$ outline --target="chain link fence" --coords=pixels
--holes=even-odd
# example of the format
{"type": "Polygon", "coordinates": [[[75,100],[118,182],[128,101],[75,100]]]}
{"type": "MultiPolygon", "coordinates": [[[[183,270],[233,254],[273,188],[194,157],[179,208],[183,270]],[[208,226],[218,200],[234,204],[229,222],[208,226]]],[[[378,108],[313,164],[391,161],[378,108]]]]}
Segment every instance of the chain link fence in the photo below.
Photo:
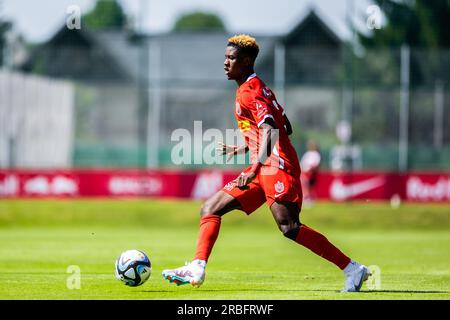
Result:
{"type": "MultiPolygon", "coordinates": [[[[450,170],[450,50],[438,49],[407,48],[404,55],[401,48],[378,50],[351,50],[344,45],[340,48],[283,47],[281,59],[276,53],[277,39],[261,38],[261,54],[257,61],[256,71],[273,90],[284,107],[294,129],[292,141],[299,154],[305,152],[307,140],[315,140],[319,145],[323,158],[323,168],[331,169],[394,170],[450,170]],[[337,130],[344,125],[352,133],[346,138],[338,137],[337,130]],[[406,156],[406,168],[402,168],[401,159],[406,156]]],[[[32,77],[31,73],[38,73],[50,79],[69,81],[73,90],[73,132],[67,136],[72,147],[70,159],[66,163],[66,167],[121,167],[125,168],[174,167],[172,153],[175,143],[171,134],[181,127],[194,134],[194,121],[201,121],[202,132],[214,128],[224,132],[237,127],[234,117],[235,82],[226,81],[223,71],[223,56],[227,35],[213,34],[208,36],[178,35],[139,39],[118,40],[110,35],[102,38],[103,43],[110,42],[101,49],[87,45],[68,45],[37,50],[34,57],[22,73],[23,77],[32,77]]],[[[0,92],[8,92],[8,97],[19,97],[26,93],[8,84],[4,79],[0,92]]],[[[205,141],[204,137],[194,135],[191,143],[193,154],[212,141],[205,141]]],[[[2,123],[8,123],[10,106],[1,94],[2,123]]],[[[18,152],[27,146],[15,147],[4,142],[3,153],[18,152]]],[[[50,162],[37,156],[35,163],[26,162],[27,166],[38,167],[50,162]]],[[[185,166],[191,168],[223,166],[220,162],[216,164],[199,163],[185,166]]],[[[48,127],[48,141],[55,139],[57,134],[48,127]]],[[[22,154],[4,155],[3,159],[18,159],[22,154]]],[[[4,168],[19,165],[5,160],[1,164],[4,168]]],[[[41,117],[30,119],[47,126],[41,117]]],[[[34,117],[34,113],[28,112],[23,117],[34,117]]],[[[34,108],[32,99],[28,99],[30,109],[34,108]]]]}

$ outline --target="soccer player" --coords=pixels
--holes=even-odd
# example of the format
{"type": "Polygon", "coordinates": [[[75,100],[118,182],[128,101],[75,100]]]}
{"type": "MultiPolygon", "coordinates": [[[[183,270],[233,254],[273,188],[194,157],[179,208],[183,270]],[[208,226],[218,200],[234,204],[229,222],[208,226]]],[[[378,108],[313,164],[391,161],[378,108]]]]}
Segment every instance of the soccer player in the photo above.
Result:
{"type": "Polygon", "coordinates": [[[300,167],[297,155],[288,137],[292,132],[292,127],[282,107],[277,101],[273,93],[254,72],[254,63],[260,49],[255,39],[247,35],[239,35],[230,38],[226,47],[224,66],[225,73],[229,80],[235,80],[238,86],[236,94],[235,113],[239,128],[245,140],[245,145],[240,147],[223,145],[219,149],[222,155],[230,155],[250,151],[251,166],[246,169],[234,180],[230,182],[203,204],[200,213],[200,225],[196,251],[194,259],[186,265],[176,269],[167,269],[162,272],[164,278],[179,285],[190,283],[198,288],[205,280],[205,268],[219,233],[222,216],[232,210],[239,209],[249,215],[266,202],[280,230],[284,236],[309,249],[344,271],[345,283],[343,291],[348,292],[359,291],[362,284],[369,276],[368,268],[352,260],[338,249],[322,234],[301,223],[299,218],[302,202],[302,194],[300,178],[300,167]]]}
{"type": "Polygon", "coordinates": [[[320,166],[321,158],[317,145],[314,141],[308,141],[308,149],[302,157],[300,162],[301,168],[301,180],[304,193],[304,205],[312,205],[315,198],[315,187],[317,182],[317,178],[320,166]]]}

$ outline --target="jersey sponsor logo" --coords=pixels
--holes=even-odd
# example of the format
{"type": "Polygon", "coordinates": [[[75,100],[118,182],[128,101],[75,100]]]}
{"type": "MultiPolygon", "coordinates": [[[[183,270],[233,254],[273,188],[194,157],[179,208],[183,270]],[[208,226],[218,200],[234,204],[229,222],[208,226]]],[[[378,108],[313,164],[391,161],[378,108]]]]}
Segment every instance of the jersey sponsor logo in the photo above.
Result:
{"type": "Polygon", "coordinates": [[[375,177],[370,179],[362,181],[352,183],[348,184],[345,184],[339,179],[334,180],[331,185],[330,190],[330,194],[332,199],[337,200],[344,200],[352,198],[382,186],[385,182],[384,177],[375,177]]]}
{"type": "Polygon", "coordinates": [[[278,193],[282,193],[284,190],[284,183],[279,181],[277,181],[277,183],[273,186],[275,187],[275,191],[278,193]]]}
{"type": "Polygon", "coordinates": [[[239,128],[241,132],[245,132],[250,130],[251,129],[250,122],[249,120],[239,120],[238,123],[238,128],[239,128]]]}
{"type": "Polygon", "coordinates": [[[239,102],[236,102],[235,107],[236,114],[241,115],[242,112],[239,102]]]}

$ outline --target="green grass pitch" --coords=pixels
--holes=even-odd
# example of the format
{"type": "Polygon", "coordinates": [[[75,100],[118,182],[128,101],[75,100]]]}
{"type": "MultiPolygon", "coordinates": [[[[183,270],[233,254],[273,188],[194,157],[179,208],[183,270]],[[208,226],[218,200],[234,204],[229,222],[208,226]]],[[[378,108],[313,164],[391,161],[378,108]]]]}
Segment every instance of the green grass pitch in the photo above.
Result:
{"type": "Polygon", "coordinates": [[[221,232],[207,268],[206,280],[202,287],[194,288],[189,285],[177,287],[162,278],[161,271],[166,268],[178,267],[193,257],[198,231],[200,202],[176,200],[133,199],[121,200],[98,199],[94,200],[0,200],[0,299],[234,299],[284,299],[450,299],[450,206],[443,204],[406,204],[397,209],[392,209],[389,204],[368,202],[352,203],[318,203],[312,208],[302,210],[302,223],[320,231],[352,258],[367,265],[377,265],[380,271],[379,282],[363,286],[361,293],[340,294],[343,283],[343,274],[336,267],[286,238],[279,232],[268,208],[264,206],[248,217],[240,211],[231,212],[223,218],[221,232]],[[122,251],[135,248],[145,251],[153,263],[152,276],[143,286],[132,288],[126,286],[114,278],[114,261],[122,251]],[[68,266],[78,266],[80,273],[80,289],[70,289],[73,273],[68,273],[68,266]]]}

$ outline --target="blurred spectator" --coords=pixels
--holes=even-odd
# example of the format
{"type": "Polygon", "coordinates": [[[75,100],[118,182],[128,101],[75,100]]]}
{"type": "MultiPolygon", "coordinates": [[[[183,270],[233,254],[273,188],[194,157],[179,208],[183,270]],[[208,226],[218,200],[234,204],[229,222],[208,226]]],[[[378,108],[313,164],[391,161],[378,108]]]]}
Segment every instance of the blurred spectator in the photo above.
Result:
{"type": "Polygon", "coordinates": [[[321,158],[318,148],[317,144],[313,141],[309,141],[307,150],[301,159],[301,179],[303,191],[304,201],[305,206],[309,206],[313,204],[315,197],[315,187],[317,183],[317,178],[319,170],[321,158]]]}

